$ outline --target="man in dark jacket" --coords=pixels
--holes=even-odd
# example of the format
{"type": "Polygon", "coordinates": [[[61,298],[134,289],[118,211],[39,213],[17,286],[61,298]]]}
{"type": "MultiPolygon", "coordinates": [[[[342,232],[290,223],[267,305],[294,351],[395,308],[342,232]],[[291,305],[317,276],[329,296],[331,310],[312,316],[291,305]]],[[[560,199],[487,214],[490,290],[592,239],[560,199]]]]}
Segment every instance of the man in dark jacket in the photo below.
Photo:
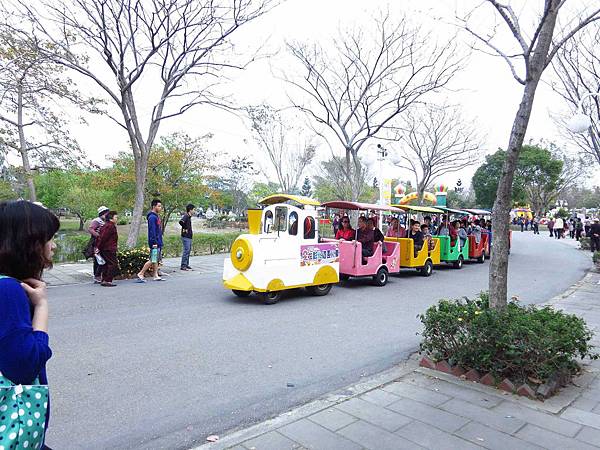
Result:
{"type": "Polygon", "coordinates": [[[358,220],[357,240],[362,243],[362,257],[369,257],[373,255],[374,237],[374,231],[368,229],[367,224],[367,220],[364,216],[360,216],[358,220]]]}
{"type": "Polygon", "coordinates": [[[96,243],[96,246],[100,254],[105,261],[105,265],[101,266],[102,270],[102,278],[101,285],[105,287],[112,287],[116,286],[113,282],[114,275],[118,267],[117,251],[118,245],[118,235],[116,225],[118,218],[116,211],[111,211],[106,214],[106,222],[102,227],[96,243]]]}
{"type": "Polygon", "coordinates": [[[192,229],[192,222],[191,218],[194,214],[195,206],[191,203],[186,206],[186,213],[182,217],[179,223],[182,228],[181,231],[181,237],[183,248],[181,263],[180,269],[185,271],[193,269],[189,266],[189,259],[192,247],[193,230],[192,229]]]}
{"type": "Polygon", "coordinates": [[[162,279],[159,275],[158,268],[161,257],[163,244],[162,237],[163,231],[161,221],[159,215],[162,210],[162,204],[160,200],[154,199],[151,203],[151,211],[147,214],[148,230],[148,244],[150,252],[150,257],[138,274],[138,282],[145,282],[145,273],[153,266],[154,281],[162,281],[162,279]]]}
{"type": "Polygon", "coordinates": [[[596,218],[590,228],[590,240],[592,254],[596,251],[600,251],[600,222],[598,218],[596,218]]]}

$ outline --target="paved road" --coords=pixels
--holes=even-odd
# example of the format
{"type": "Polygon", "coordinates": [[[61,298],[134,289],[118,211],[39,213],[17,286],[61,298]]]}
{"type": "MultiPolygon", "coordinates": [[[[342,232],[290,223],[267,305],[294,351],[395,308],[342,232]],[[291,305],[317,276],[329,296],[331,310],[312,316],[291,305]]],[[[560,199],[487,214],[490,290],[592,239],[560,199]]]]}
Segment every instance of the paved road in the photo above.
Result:
{"type": "MultiPolygon", "coordinates": [[[[48,445],[60,449],[184,449],[203,442],[208,435],[251,424],[387,368],[407,357],[418,346],[419,314],[441,297],[472,295],[486,288],[488,263],[467,265],[460,271],[449,268],[439,269],[427,280],[410,271],[392,279],[387,287],[377,288],[356,280],[333,289],[328,297],[310,297],[299,291],[274,306],[265,306],[252,299],[237,299],[221,288],[220,273],[188,273],[161,283],[151,282],[142,285],[126,282],[111,290],[89,285],[51,288],[51,342],[55,354],[48,367],[52,390],[52,414],[48,445]]],[[[544,236],[515,233],[510,265],[509,293],[526,302],[541,302],[557,294],[582,277],[590,264],[589,255],[544,236]]]]}

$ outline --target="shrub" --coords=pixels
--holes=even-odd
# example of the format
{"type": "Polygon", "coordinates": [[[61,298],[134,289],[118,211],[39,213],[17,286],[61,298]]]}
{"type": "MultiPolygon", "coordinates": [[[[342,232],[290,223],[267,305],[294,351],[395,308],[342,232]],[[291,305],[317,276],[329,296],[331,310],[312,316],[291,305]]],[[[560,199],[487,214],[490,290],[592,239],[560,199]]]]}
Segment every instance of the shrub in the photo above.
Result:
{"type": "MultiPolygon", "coordinates": [[[[192,244],[192,250],[191,254],[192,256],[229,252],[234,241],[240,234],[239,232],[228,232],[226,233],[198,233],[194,234],[192,244]]],[[[164,246],[163,253],[164,257],[177,257],[181,256],[182,250],[182,244],[179,236],[165,236],[163,239],[164,246]]]]}
{"type": "Polygon", "coordinates": [[[600,251],[597,250],[593,253],[592,258],[593,262],[597,265],[599,265],[600,263],[600,251]]]}
{"type": "Polygon", "coordinates": [[[591,250],[591,241],[589,237],[581,237],[579,241],[580,245],[580,249],[585,250],[591,250]]]}
{"type": "Polygon", "coordinates": [[[529,378],[545,381],[556,372],[575,374],[580,369],[575,359],[589,357],[596,360],[599,356],[590,344],[593,334],[582,319],[548,307],[523,306],[511,301],[503,311],[489,308],[488,294],[482,293],[478,299],[443,300],[428,309],[425,314],[419,316],[424,326],[423,337],[420,349],[436,360],[448,360],[450,364],[456,364],[468,369],[475,369],[482,373],[490,372],[498,379],[508,378],[518,382],[526,382],[529,378]]]}
{"type": "Polygon", "coordinates": [[[127,277],[138,273],[146,262],[148,261],[149,256],[148,249],[144,247],[130,249],[124,248],[119,249],[118,255],[118,259],[122,275],[127,277]]]}

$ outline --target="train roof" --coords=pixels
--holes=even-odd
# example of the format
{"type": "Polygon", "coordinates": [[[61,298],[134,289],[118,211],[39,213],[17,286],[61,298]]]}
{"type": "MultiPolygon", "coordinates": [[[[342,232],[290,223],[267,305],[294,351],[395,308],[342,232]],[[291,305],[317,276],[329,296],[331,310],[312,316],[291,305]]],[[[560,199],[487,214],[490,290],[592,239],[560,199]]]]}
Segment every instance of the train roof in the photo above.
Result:
{"type": "Polygon", "coordinates": [[[425,206],[411,205],[392,205],[394,206],[401,209],[419,212],[428,213],[444,213],[445,211],[441,209],[432,207],[425,206]]]}
{"type": "Polygon", "coordinates": [[[441,209],[449,213],[451,213],[463,215],[467,215],[472,214],[466,210],[462,210],[445,207],[441,206],[437,206],[436,208],[441,209]]]}
{"type": "Polygon", "coordinates": [[[275,194],[266,197],[262,199],[257,203],[267,206],[279,203],[284,203],[288,201],[292,201],[302,205],[317,206],[321,204],[315,200],[308,197],[298,195],[288,194],[275,194]]]}
{"type": "Polygon", "coordinates": [[[491,211],[482,209],[472,209],[468,208],[470,209],[464,209],[464,211],[474,215],[491,215],[492,213],[491,211]]]}
{"type": "Polygon", "coordinates": [[[344,209],[355,210],[366,210],[387,211],[397,213],[404,213],[401,209],[388,205],[383,205],[367,203],[346,201],[330,201],[322,204],[323,207],[344,209]]]}

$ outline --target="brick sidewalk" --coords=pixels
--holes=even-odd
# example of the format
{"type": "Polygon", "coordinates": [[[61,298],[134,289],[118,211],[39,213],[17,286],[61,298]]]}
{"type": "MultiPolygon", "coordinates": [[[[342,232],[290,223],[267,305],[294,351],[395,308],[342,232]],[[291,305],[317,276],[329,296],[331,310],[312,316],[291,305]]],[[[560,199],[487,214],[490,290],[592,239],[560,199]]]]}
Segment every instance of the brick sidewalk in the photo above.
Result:
{"type": "MultiPolygon", "coordinates": [[[[204,450],[230,449],[241,450],[330,449],[351,450],[355,449],[392,450],[425,448],[462,449],[486,448],[493,449],[587,449],[600,448],[600,361],[585,361],[584,372],[574,383],[546,402],[539,402],[504,393],[498,390],[418,367],[415,356],[404,365],[381,375],[372,380],[316,401],[273,419],[227,436],[217,442],[199,447],[204,450]]],[[[555,307],[584,317],[590,328],[596,330],[594,345],[600,346],[600,274],[591,273],[565,293],[547,302],[555,307]]]]}
{"type": "MultiPolygon", "coordinates": [[[[89,283],[93,282],[92,273],[92,263],[90,259],[88,262],[57,264],[51,269],[44,272],[44,280],[51,286],[59,286],[89,283]]],[[[210,255],[194,256],[190,257],[190,265],[194,268],[194,272],[189,272],[179,271],[181,258],[164,258],[161,272],[166,278],[183,276],[193,274],[222,273],[223,267],[223,261],[226,255],[222,254],[210,255]]],[[[130,280],[117,280],[116,283],[130,282],[130,280]]]]}

